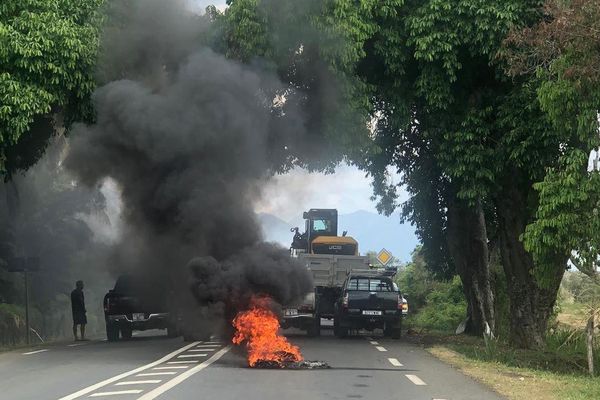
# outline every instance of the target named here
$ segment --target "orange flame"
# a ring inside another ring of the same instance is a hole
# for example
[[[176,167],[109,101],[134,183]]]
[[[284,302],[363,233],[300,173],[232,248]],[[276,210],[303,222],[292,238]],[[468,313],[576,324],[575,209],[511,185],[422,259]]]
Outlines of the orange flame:
[[[281,365],[285,362],[289,362],[302,361],[302,356],[298,347],[288,342],[286,338],[278,333],[280,327],[278,318],[269,306],[271,302],[270,297],[262,296],[251,299],[250,310],[239,312],[232,322],[236,332],[233,338],[233,343],[239,345],[245,341],[248,352],[248,362],[251,367],[255,366],[258,361],[264,361],[273,362]]]

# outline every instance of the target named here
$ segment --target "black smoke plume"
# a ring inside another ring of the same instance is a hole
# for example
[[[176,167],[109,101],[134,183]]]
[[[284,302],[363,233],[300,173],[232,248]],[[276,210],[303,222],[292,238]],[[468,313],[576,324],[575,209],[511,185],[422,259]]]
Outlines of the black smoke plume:
[[[310,290],[312,283],[307,271],[289,257],[286,249],[262,242],[252,206],[260,195],[260,184],[272,174],[272,158],[283,150],[272,137],[298,136],[302,124],[280,125],[274,130],[273,93],[283,89],[282,84],[271,74],[233,62],[199,44],[206,24],[202,17],[190,15],[179,3],[154,0],[139,2],[125,2],[114,11],[113,25],[107,28],[100,76],[108,82],[93,94],[98,119],[94,125],[79,125],[74,128],[70,152],[65,164],[83,184],[94,186],[108,177],[116,181],[121,191],[124,225],[121,239],[112,251],[111,266],[115,271],[132,273],[155,290],[166,285],[165,295],[176,302],[175,308],[200,317],[200,325],[212,329],[236,308],[243,308],[251,294],[267,293],[282,305],[297,299]]]

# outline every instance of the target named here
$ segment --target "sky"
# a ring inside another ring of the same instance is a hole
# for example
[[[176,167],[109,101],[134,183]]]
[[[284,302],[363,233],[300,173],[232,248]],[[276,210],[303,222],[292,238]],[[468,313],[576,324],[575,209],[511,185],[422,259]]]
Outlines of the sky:
[[[195,10],[201,11],[205,9],[208,5],[215,5],[218,9],[223,10],[227,7],[226,4],[226,0],[187,0],[190,5],[191,8]]]

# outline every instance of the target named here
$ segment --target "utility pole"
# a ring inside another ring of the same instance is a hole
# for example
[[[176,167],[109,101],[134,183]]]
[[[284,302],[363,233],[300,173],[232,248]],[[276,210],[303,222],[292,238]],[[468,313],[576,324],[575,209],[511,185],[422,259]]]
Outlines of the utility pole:
[[[26,331],[25,338],[28,346],[30,343],[30,336],[29,301],[29,272],[39,270],[39,258],[35,257],[23,258],[25,257],[17,257],[9,261],[9,265],[8,272],[22,272],[23,274],[25,305],[25,313]]]
[[[25,310],[26,332],[26,344],[30,346],[30,330],[29,309],[29,305],[28,282],[28,270],[24,269],[23,273],[24,281],[25,303]]]

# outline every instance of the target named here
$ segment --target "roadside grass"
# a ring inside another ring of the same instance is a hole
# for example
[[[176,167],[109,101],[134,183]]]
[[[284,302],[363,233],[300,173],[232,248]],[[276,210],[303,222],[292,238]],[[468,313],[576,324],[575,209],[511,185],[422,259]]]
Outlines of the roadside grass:
[[[550,400],[555,399],[566,400],[600,399],[600,378],[586,376],[585,347],[581,336],[568,330],[560,330],[549,335],[546,349],[538,351],[514,349],[501,341],[495,341],[487,347],[482,339],[463,335],[458,336],[438,333],[434,333],[409,335],[408,340],[424,345],[431,354],[461,370],[462,372],[491,387],[496,391],[510,399]],[[600,354],[596,359],[597,365],[600,365]]]
[[[579,328],[583,329],[585,326],[588,318],[586,305],[575,302],[569,302],[565,301],[560,303],[560,309],[557,315],[556,320],[559,325],[566,327],[575,328]]]

